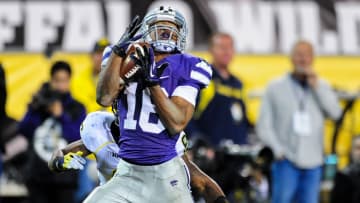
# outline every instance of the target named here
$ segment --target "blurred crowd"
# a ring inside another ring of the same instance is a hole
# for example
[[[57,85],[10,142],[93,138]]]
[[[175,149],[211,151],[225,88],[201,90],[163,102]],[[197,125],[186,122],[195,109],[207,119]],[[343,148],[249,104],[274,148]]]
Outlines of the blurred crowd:
[[[92,190],[98,183],[96,179],[95,169],[91,174],[91,165],[96,163],[88,162],[84,170],[78,172],[74,171],[70,173],[56,174],[49,170],[47,162],[49,161],[54,150],[65,147],[67,144],[80,139],[79,129],[82,122],[86,118],[86,113],[104,109],[95,102],[95,89],[98,75],[100,71],[100,65],[104,48],[109,45],[108,39],[101,39],[96,42],[90,55],[92,60],[92,66],[82,75],[72,78],[72,69],[69,63],[65,61],[55,61],[51,66],[49,75],[50,80],[42,84],[38,91],[34,93],[30,103],[24,116],[19,122],[7,116],[5,109],[7,97],[5,76],[3,68],[1,66],[1,109],[0,144],[1,148],[0,173],[4,170],[0,183],[0,188],[1,196],[12,196],[5,193],[15,193],[22,188],[16,187],[11,191],[10,184],[12,180],[27,188],[19,196],[25,196],[24,202],[35,202],[39,203],[56,202],[62,203],[81,202]]]
[[[233,37],[226,33],[216,33],[209,39],[209,52],[212,57],[213,78],[208,88],[201,92],[195,114],[186,131],[190,141],[189,155],[191,159],[220,185],[231,202],[263,202],[286,203],[294,202],[305,203],[319,202],[324,165],[323,145],[324,127],[324,120],[328,118],[334,121],[338,121],[343,113],[334,90],[312,69],[316,54],[308,41],[299,41],[294,45],[289,59],[292,63],[292,70],[269,83],[262,97],[261,108],[257,123],[253,123],[248,119],[244,88],[244,83],[229,72],[229,66],[235,54]],[[107,110],[98,105],[95,100],[95,89],[104,48],[110,44],[106,39],[101,39],[95,43],[91,53],[92,65],[83,74],[73,78],[71,66],[65,61],[56,61],[51,65],[49,81],[43,84],[33,97],[23,118],[18,122],[7,115],[5,109],[7,92],[4,69],[0,66],[0,140],[1,158],[0,162],[1,186],[11,179],[26,187],[23,202],[81,202],[92,189],[98,184],[96,179],[91,176],[91,161],[83,171],[61,174],[50,173],[46,163],[55,149],[63,147],[68,143],[80,139],[79,128],[87,113],[99,110]],[[360,202],[360,140],[357,136],[353,141],[351,157],[351,163],[343,170],[339,170],[332,179],[333,185],[330,197],[330,202]],[[193,190],[194,199],[198,202],[204,202]]]

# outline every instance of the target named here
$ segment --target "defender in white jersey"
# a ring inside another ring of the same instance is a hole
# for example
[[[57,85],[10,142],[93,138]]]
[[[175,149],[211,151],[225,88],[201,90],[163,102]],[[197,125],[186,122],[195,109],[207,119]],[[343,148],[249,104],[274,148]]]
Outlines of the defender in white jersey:
[[[112,113],[99,111],[98,112],[94,112],[87,115],[80,128],[81,140],[74,142],[68,146],[74,147],[74,146],[87,148],[84,150],[78,150],[82,152],[81,155],[75,153],[70,156],[76,157],[75,161],[79,161],[80,164],[85,163],[85,159],[79,157],[84,157],[92,153],[95,156],[97,165],[98,173],[98,177],[101,185],[107,182],[113,176],[115,172],[120,159],[118,155],[119,149],[120,149],[117,143],[119,137],[117,136],[118,132],[118,128],[115,123],[115,117]],[[182,132],[178,139],[176,143],[176,148],[177,154],[181,157],[184,153],[186,149],[186,138],[185,133]],[[60,150],[55,152],[53,158],[48,165],[54,170],[57,167],[53,167],[53,161],[58,154]]]
[[[81,139],[84,145],[89,151],[93,153],[96,159],[99,180],[101,185],[108,181],[112,176],[117,165],[119,161],[119,158],[116,152],[119,150],[117,143],[111,132],[111,125],[115,119],[114,115],[110,113],[106,112],[95,112],[89,114],[83,122],[80,131]]]
[[[119,133],[117,125],[115,123],[115,117],[112,113],[98,111],[88,114],[80,128],[81,139],[70,144],[63,149],[55,151],[52,158],[49,162],[49,168],[54,171],[66,171],[83,169],[82,168],[86,161],[85,157],[90,154],[95,154],[100,185],[105,184],[114,174],[120,159],[118,155],[119,148],[117,144],[116,144],[119,138]],[[178,155],[183,157],[190,171],[191,179],[191,187],[195,188],[205,198],[207,202],[215,202],[216,199],[219,203],[224,198],[224,194],[218,185],[198,168],[194,163],[188,160],[185,153],[186,147],[186,136],[183,132],[177,141],[176,148]]]

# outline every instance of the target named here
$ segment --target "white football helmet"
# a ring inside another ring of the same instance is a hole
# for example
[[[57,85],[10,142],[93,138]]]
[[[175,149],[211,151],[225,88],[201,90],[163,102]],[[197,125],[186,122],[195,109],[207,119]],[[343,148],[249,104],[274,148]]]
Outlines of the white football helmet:
[[[141,32],[143,36],[143,39],[151,45],[155,51],[163,53],[184,52],[186,44],[187,28],[185,19],[182,14],[175,10],[170,7],[166,8],[159,6],[161,7],[149,12],[144,18],[142,23]]]

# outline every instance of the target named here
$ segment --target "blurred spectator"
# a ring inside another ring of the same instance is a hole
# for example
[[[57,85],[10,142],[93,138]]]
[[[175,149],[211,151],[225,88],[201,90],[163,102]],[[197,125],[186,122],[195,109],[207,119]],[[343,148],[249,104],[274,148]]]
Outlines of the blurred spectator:
[[[92,112],[100,110],[104,110],[104,107],[102,107],[96,103],[96,85],[98,78],[98,74],[100,73],[103,50],[107,47],[106,46],[110,45],[109,41],[105,37],[96,42],[91,53],[91,58],[92,66],[83,71],[81,74],[74,78],[71,84],[71,91],[75,99],[77,99],[85,105],[87,112]]]
[[[331,194],[331,203],[344,203],[342,202],[351,203],[356,203],[360,202],[360,136],[358,136],[353,139],[352,145],[351,156],[351,164],[341,171],[337,172],[335,178],[334,186],[333,190]]]
[[[319,79],[312,66],[314,54],[312,45],[308,42],[304,41],[298,41],[293,48],[291,58],[293,66],[293,71],[270,83],[263,98],[258,124],[256,129],[261,140],[273,150],[276,160],[273,164],[272,173],[272,179],[273,183],[272,188],[273,193],[272,198],[272,202],[281,203],[290,203],[296,199],[298,203],[313,203],[318,202],[318,198],[321,176],[321,166],[323,163],[323,135],[324,121],[325,117],[329,117],[335,120],[340,117],[341,111],[335,94],[330,87],[325,81]]]
[[[29,193],[29,201],[38,203],[49,202],[69,203],[74,202],[74,193],[77,188],[77,176],[76,172],[67,174],[56,175],[49,171],[47,167],[47,162],[50,158],[53,151],[57,148],[63,147],[68,143],[80,139],[79,130],[81,123],[86,115],[84,106],[80,103],[73,99],[69,91],[71,74],[71,69],[68,63],[61,61],[56,61],[51,68],[51,78],[49,82],[43,84],[40,90],[34,96],[24,117],[19,125],[19,133],[25,136],[29,141],[30,145],[26,183]]]
[[[237,144],[248,144],[248,137],[249,123],[247,117],[245,105],[242,96],[243,86],[242,82],[229,72],[229,65],[235,54],[233,37],[226,33],[216,33],[210,38],[209,50],[213,59],[212,70],[213,68],[213,77],[211,82],[208,87],[201,92],[200,98],[194,117],[187,130],[190,136],[204,136],[210,141],[212,145],[217,146],[223,141],[227,139]]]
[[[6,84],[5,73],[2,65],[0,63],[0,155],[4,154],[6,151],[6,143],[13,138],[16,133],[16,128],[17,122],[13,119],[8,116],[6,112],[6,103],[7,95]],[[2,161],[5,161],[3,156],[0,156],[0,174],[1,176],[2,168]]]
[[[242,82],[229,72],[229,65],[235,54],[233,37],[226,33],[216,33],[210,38],[209,45],[209,50],[212,56],[213,62],[211,67],[213,71],[213,77],[208,87],[201,92],[197,107],[193,119],[187,127],[186,131],[194,143],[193,150],[193,156],[194,160],[200,167],[203,170],[217,181],[230,199],[237,199],[234,194],[241,190],[246,190],[247,184],[247,179],[238,174],[241,170],[248,157],[229,154],[227,148],[231,152],[231,148],[237,144],[248,144],[248,132],[250,128],[246,112],[246,108],[242,97],[243,91],[243,86]],[[215,147],[220,150],[214,150]]]

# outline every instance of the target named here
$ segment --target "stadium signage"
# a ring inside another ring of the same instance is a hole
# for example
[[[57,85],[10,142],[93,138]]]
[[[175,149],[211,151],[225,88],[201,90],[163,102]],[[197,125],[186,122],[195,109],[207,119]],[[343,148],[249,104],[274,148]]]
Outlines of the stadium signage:
[[[288,53],[295,40],[300,38],[309,40],[313,43],[320,54],[333,55],[337,54],[360,55],[360,2],[335,2],[335,15],[326,19],[333,19],[330,28],[322,20],[322,15],[326,15],[326,11],[322,12],[320,6],[314,2],[308,1],[234,1],[230,0],[224,1],[209,0],[207,5],[216,20],[217,29],[229,32],[235,37],[236,49],[241,53],[267,54],[278,53]],[[34,52],[40,52],[45,50],[51,45],[66,51],[90,51],[94,41],[103,36],[108,36],[112,42],[116,41],[131,19],[130,7],[137,1],[92,1],[88,0],[78,1],[0,1],[0,51],[24,50]],[[172,5],[180,10],[187,19],[189,27],[189,49],[201,47],[194,37],[196,29],[194,24],[193,11],[186,1],[174,0],[172,1],[154,1],[148,9],[163,4]]]

